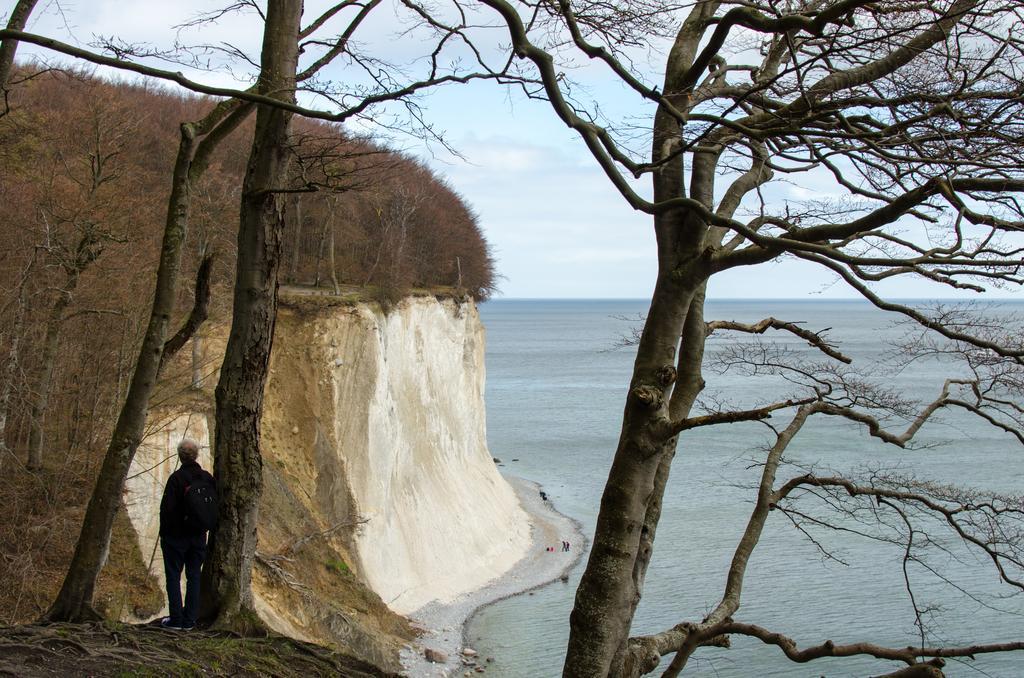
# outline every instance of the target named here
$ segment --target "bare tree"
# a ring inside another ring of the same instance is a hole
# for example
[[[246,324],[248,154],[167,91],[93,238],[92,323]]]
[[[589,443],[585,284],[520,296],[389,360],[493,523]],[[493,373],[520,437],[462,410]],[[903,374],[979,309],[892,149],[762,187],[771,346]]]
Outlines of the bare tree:
[[[886,300],[872,289],[875,281],[914,276],[944,287],[982,292],[990,286],[1020,286],[1022,206],[1022,46],[1017,30],[1023,5],[979,0],[880,4],[857,0],[735,3],[699,0],[675,7],[645,2],[520,2],[481,0],[499,13],[508,27],[514,51],[544,83],[532,96],[546,98],[563,123],[575,130],[627,203],[652,217],[658,252],[658,276],[645,325],[639,337],[621,433],[601,503],[593,546],[573,609],[564,676],[635,676],[655,670],[662,656],[674,655],[668,675],[676,675],[700,645],[728,643],[728,634],[745,633],[777,645],[794,661],[863,653],[908,664],[894,675],[940,675],[942,657],[1020,648],[1017,643],[945,648],[887,648],[831,645],[799,651],[789,638],[735,622],[747,562],[771,510],[792,495],[787,483],[777,489],[775,474],[783,451],[809,416],[834,415],[858,421],[886,442],[903,446],[936,408],[965,405],[996,421],[989,408],[1019,413],[1019,389],[998,402],[987,400],[984,379],[962,385],[973,400],[947,392],[914,417],[910,431],[892,435],[869,413],[867,399],[836,398],[831,380],[807,382],[806,391],[750,410],[694,412],[705,383],[704,347],[710,329],[795,331],[792,323],[770,319],[752,326],[705,323],[704,302],[709,278],[728,270],[745,269],[753,287],[759,278],[758,265],[788,256],[820,265],[878,307],[909,319],[932,334],[971,347],[984,360],[1018,371],[1024,351],[1019,341],[977,332],[978,326]],[[647,637],[629,637],[652,552],[668,475],[677,447],[687,452],[685,431],[698,426],[767,417],[796,410],[766,458],[755,511],[737,548],[720,601],[706,617]],[[652,106],[646,153],[631,147],[637,128],[611,124],[567,91],[567,76],[580,59],[601,65]],[[829,198],[802,202],[777,200],[779,183],[813,180]],[[661,83],[648,82],[639,48],[649,43],[664,45]],[[903,489],[874,498],[907,505],[925,493]],[[636,192],[629,178],[650,176],[652,200]],[[828,482],[809,475],[795,487],[822,487]],[[828,343],[812,333],[796,334],[824,350]],[[868,495],[853,484],[843,490]]]
[[[232,325],[216,392],[215,474],[222,489],[222,512],[204,575],[207,579],[204,616],[216,626],[250,633],[262,627],[252,605],[251,570],[255,556],[258,501],[262,488],[262,463],[259,426],[275,323],[286,195],[293,190],[288,186],[290,127],[297,84],[342,54],[359,60],[349,41],[377,1],[359,7],[338,39],[308,67],[299,66],[299,56],[316,41],[311,34],[344,9],[356,9],[347,3],[336,4],[301,29],[302,0],[272,0],[268,3],[257,93],[279,101],[284,105],[258,107],[256,129],[242,194]],[[336,120],[357,115],[374,103],[403,100],[421,90],[446,83],[498,77],[503,68],[489,69],[483,61],[472,64],[480,71],[455,74],[443,73],[434,51],[427,76],[403,85],[394,79],[398,71],[386,73],[369,95],[365,91],[348,106],[336,93],[328,94],[343,111],[335,116]],[[418,6],[410,5],[432,31],[438,51],[450,40],[463,40],[464,25],[448,26],[430,19],[431,15]]]
[[[54,379],[60,338],[67,312],[83,274],[96,262],[110,243],[124,237],[106,218],[113,215],[111,189],[123,173],[123,155],[126,145],[136,132],[136,124],[99,95],[90,108],[82,141],[74,144],[77,152],[66,155],[59,152],[53,162],[55,177],[51,179],[49,194],[39,208],[38,219],[41,223],[41,248],[47,257],[44,263],[60,272],[49,301],[38,371],[33,388],[27,466],[30,470],[41,470],[43,462],[44,425]]]
[[[5,307],[5,316],[8,308],[13,305],[12,320],[7,330],[8,335],[7,348],[8,352],[4,367],[2,387],[0,391],[0,467],[1,469],[7,456],[15,456],[7,444],[7,427],[15,381],[20,367],[21,360],[20,345],[24,328],[27,303],[27,285],[33,268],[36,264],[36,252],[34,251],[20,276],[14,289],[15,294]]]
[[[256,546],[256,523],[262,480],[262,461],[260,451],[260,418],[275,324],[285,197],[278,190],[283,186],[289,162],[287,152],[291,111],[261,105],[257,110],[255,130],[242,195],[231,329],[216,391],[215,472],[221,488],[221,515],[205,570],[207,586],[203,604],[216,615],[215,625],[248,633],[262,626],[255,614],[251,590],[251,572]],[[267,10],[257,91],[294,104],[303,0],[270,0]]]
[[[55,291],[55,297],[47,314],[40,364],[33,391],[33,401],[30,416],[31,425],[26,466],[29,470],[40,470],[43,464],[44,426],[56,365],[61,329],[74,292],[83,273],[103,252],[103,243],[94,230],[89,229],[81,235],[72,249],[58,248],[59,265],[65,276],[65,280]]]

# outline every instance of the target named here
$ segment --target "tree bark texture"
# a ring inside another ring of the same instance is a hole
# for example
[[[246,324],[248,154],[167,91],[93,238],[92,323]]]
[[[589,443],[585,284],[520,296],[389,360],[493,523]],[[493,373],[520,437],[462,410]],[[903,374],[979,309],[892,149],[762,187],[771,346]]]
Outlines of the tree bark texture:
[[[694,290],[678,284],[668,275],[661,275],[658,281],[638,353],[624,411],[622,432],[602,498],[593,547],[577,593],[571,620],[570,641],[563,675],[576,677],[617,675],[621,673],[622,653],[638,602],[660,510],[661,493],[667,480],[668,462],[674,449],[675,437],[666,442],[655,433],[659,421],[666,416],[672,385],[664,383],[665,366],[672,367],[687,305]]]
[[[214,626],[248,634],[263,628],[252,607],[251,570],[255,553],[258,503],[262,488],[262,467],[259,426],[276,317],[278,284],[285,205],[285,195],[275,191],[285,183],[288,165],[287,150],[291,113],[277,108],[258,107],[252,147],[242,192],[232,324],[216,391],[215,471],[220,491],[220,518],[204,573],[204,609],[200,616],[213,621]],[[302,0],[272,0],[268,3],[258,92],[294,104]]]
[[[677,377],[669,403],[669,414],[673,420],[686,418],[703,387],[702,364],[706,336],[703,310],[705,298],[705,288],[703,284],[693,295],[688,305],[684,322],[677,366]],[[659,462],[654,478],[652,491],[646,507],[640,542],[633,573],[634,594],[630,611],[630,620],[634,617],[642,595],[646,573],[652,557],[657,528],[661,515],[664,493],[668,482],[671,465],[676,453],[678,436],[673,436],[663,442],[658,454]],[[628,632],[621,641],[613,662],[613,675],[638,676],[646,673],[636,659],[628,654]]]

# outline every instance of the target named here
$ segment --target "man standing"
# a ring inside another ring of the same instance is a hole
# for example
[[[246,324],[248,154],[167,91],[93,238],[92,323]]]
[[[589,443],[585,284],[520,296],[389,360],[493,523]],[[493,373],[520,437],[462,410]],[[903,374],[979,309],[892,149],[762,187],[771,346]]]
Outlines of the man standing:
[[[213,477],[198,464],[198,444],[190,439],[182,439],[177,449],[181,466],[168,479],[160,505],[160,540],[164,563],[169,611],[170,616],[161,621],[162,627],[175,630],[189,630],[194,628],[199,608],[201,567],[206,554],[206,533],[216,521],[216,489]],[[183,607],[180,582],[183,567],[186,575],[186,592]]]

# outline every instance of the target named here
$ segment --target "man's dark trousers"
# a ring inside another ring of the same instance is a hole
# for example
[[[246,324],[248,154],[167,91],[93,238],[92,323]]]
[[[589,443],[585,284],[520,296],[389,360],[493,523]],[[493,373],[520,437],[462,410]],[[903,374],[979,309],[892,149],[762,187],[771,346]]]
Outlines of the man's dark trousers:
[[[201,567],[206,555],[206,533],[192,536],[161,536],[161,547],[163,555],[169,608],[170,626],[194,627],[199,610]],[[186,592],[183,607],[180,582],[183,567],[186,575]]]

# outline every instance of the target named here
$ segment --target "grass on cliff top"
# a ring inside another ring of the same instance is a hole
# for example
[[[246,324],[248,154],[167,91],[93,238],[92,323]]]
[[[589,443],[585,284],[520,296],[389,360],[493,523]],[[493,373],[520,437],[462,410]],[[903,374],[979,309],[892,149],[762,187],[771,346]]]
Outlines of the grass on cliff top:
[[[86,624],[58,624],[43,626],[0,627],[0,674],[28,678],[60,676],[88,676],[122,678],[145,678],[165,676],[273,676],[287,678],[314,676],[344,676],[354,678],[397,678],[397,674],[386,673],[369,664],[319,646],[280,636],[261,638],[242,638],[226,633],[203,631],[180,632],[165,630],[156,625],[135,626],[105,622]]]
[[[408,296],[418,297],[431,296],[441,299],[465,299],[468,295],[467,290],[449,286],[438,286],[426,288],[412,288],[404,289],[373,286],[340,285],[336,295],[331,287],[317,287],[302,285],[282,285],[280,288],[279,301],[281,305],[301,311],[306,310],[310,311],[333,307],[348,306],[363,302],[378,304],[383,310],[388,310],[404,298]]]

